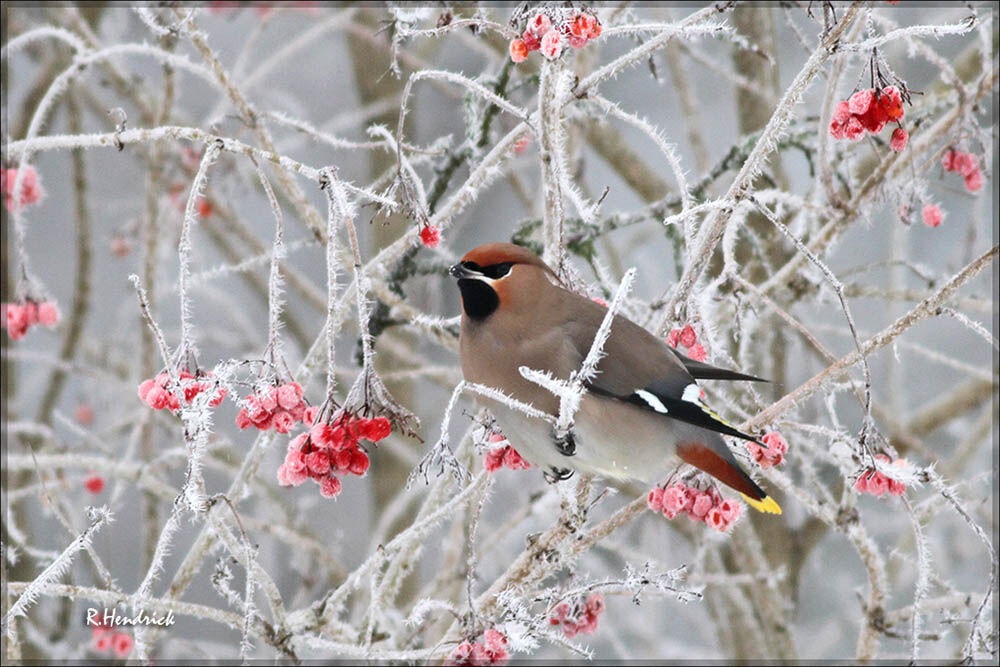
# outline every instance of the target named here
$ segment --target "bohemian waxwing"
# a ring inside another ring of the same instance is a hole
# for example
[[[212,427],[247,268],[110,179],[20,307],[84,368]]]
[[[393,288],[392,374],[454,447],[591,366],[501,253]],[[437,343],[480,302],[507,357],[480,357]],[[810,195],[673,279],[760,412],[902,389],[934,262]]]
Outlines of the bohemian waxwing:
[[[650,485],[660,481],[681,459],[741,493],[751,506],[763,512],[781,513],[780,507],[742,469],[719,434],[757,441],[727,424],[701,402],[697,379],[752,380],[756,378],[691,360],[623,316],[615,316],[594,380],[588,386],[575,417],[571,438],[557,440],[552,425],[492,399],[483,399],[515,449],[527,460],[548,470],[547,476],[565,478],[574,470],[620,480],[634,479]],[[605,307],[559,286],[557,276],[537,255],[520,246],[493,242],[470,251],[448,272],[457,279],[463,306],[460,345],[462,369],[466,380],[502,390],[507,395],[557,417],[560,403],[555,394],[521,376],[519,366],[548,372],[564,381],[583,363],[606,313]]]

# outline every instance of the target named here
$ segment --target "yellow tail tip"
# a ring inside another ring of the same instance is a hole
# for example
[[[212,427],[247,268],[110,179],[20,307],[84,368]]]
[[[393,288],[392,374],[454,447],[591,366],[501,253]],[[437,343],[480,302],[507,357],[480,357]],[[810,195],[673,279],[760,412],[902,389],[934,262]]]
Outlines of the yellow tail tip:
[[[751,507],[760,512],[780,515],[782,512],[780,505],[772,498],[768,496],[760,500],[756,500],[746,495],[741,493],[743,498]]]

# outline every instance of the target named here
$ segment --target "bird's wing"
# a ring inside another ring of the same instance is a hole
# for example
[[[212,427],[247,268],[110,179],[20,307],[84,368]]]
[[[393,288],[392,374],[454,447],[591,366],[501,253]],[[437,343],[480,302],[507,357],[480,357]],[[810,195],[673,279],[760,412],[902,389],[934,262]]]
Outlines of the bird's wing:
[[[696,379],[722,380],[743,381],[768,382],[768,380],[754,376],[714,366],[706,363],[693,360],[675,349],[671,348],[672,352],[681,362],[689,373]]]
[[[587,388],[597,394],[629,402],[648,410],[712,431],[752,441],[757,439],[734,428],[701,401],[701,389],[695,382],[696,377],[705,376],[704,368],[724,371],[705,364],[696,366],[694,374],[685,366],[683,355],[677,355],[670,347],[641,327],[621,316],[616,316],[608,339],[603,348],[605,355],[598,364],[596,377]],[[581,358],[586,356],[606,312],[605,308],[583,297],[574,294],[573,318],[566,322],[566,333],[575,346]]]
[[[677,354],[665,343],[628,319],[620,316],[613,321],[610,335],[603,348],[605,355],[598,364],[597,375],[587,387],[594,394],[633,404],[643,409],[698,427],[694,429],[676,429],[676,453],[681,460],[708,473],[739,492],[750,505],[760,512],[781,513],[781,507],[744,472],[719,433],[758,442],[756,438],[734,428],[701,401],[701,390],[694,380],[714,372],[719,379],[732,372],[699,363]],[[572,317],[566,319],[565,332],[582,360],[587,355],[606,312],[605,308],[583,297],[573,294]],[[693,373],[684,360],[694,365]]]

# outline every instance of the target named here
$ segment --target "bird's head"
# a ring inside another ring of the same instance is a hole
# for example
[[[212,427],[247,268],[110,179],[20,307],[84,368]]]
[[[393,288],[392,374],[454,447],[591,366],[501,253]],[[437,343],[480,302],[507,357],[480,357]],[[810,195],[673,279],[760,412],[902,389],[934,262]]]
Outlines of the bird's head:
[[[449,268],[449,273],[456,278],[461,292],[464,312],[473,320],[484,320],[500,308],[518,308],[519,304],[533,303],[541,290],[550,284],[547,275],[555,280],[555,274],[539,257],[526,248],[506,243],[492,243],[477,247],[464,255],[460,262]]]

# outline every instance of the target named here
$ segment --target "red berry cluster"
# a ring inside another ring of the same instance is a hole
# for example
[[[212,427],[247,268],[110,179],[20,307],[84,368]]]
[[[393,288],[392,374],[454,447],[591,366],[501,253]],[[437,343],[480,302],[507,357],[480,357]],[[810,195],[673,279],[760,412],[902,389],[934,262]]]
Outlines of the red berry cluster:
[[[970,192],[977,192],[982,188],[983,180],[981,168],[977,157],[971,153],[951,149],[942,157],[942,166],[945,171],[959,173],[964,179],[966,189]]]
[[[168,373],[162,372],[153,379],[144,380],[138,387],[138,397],[155,410],[168,409],[175,413],[181,408],[181,400],[176,393]],[[179,374],[179,387],[183,393],[185,403],[190,404],[201,392],[210,390],[214,383],[202,379],[212,377],[211,373],[198,372],[197,376],[186,370],[182,370]],[[221,404],[228,392],[223,388],[218,387],[215,394],[209,403],[212,408]]]
[[[84,480],[84,486],[89,493],[96,495],[100,494],[104,490],[105,482],[103,478],[93,473]]]
[[[756,462],[763,468],[767,468],[778,465],[782,462],[784,456],[788,450],[788,444],[778,432],[773,431],[764,435],[761,439],[765,447],[755,442],[748,442],[746,446]]]
[[[499,445],[488,450],[484,458],[484,466],[487,471],[493,472],[505,466],[513,470],[523,470],[528,469],[532,466],[509,444]],[[507,443],[506,437],[499,433],[492,433],[489,439],[491,443]]]
[[[722,533],[741,516],[743,506],[736,501],[723,498],[713,487],[704,492],[696,487],[689,487],[680,481],[663,488],[655,487],[648,494],[647,503],[650,509],[656,512],[661,512],[669,519],[675,518],[678,514],[685,513],[691,520],[703,522]]]
[[[56,325],[61,317],[56,304],[52,301],[39,302],[27,298],[23,303],[2,303],[3,314],[2,325],[7,329],[9,337],[13,340],[18,340],[24,337],[31,326],[38,324],[50,328]]]
[[[856,92],[848,100],[839,102],[834,111],[829,128],[830,136],[837,139],[859,140],[866,132],[877,134],[891,121],[898,122],[904,115],[902,95],[895,86],[886,86],[879,91],[875,89],[867,89]],[[902,127],[897,127],[889,143],[893,150],[900,151],[907,145],[908,135]]]
[[[507,647],[507,638],[501,633],[494,629],[489,629],[483,635],[483,642],[474,642],[466,641],[461,643],[454,649],[445,663],[447,665],[503,665],[509,660],[509,654]]]
[[[421,228],[420,235],[421,242],[427,247],[432,248],[436,248],[440,243],[441,237],[441,233],[439,228],[430,225],[426,225]]]
[[[345,414],[332,424],[324,422],[313,425],[310,430],[297,436],[290,441],[284,461],[277,471],[277,479],[282,486],[298,486],[307,479],[311,479],[320,485],[321,496],[329,498],[338,495],[342,489],[341,480],[334,475],[353,475],[364,476],[370,466],[370,458],[358,445],[361,439],[377,442],[388,436],[391,431],[391,424],[386,417],[377,417],[370,419],[358,418]]]
[[[113,631],[109,626],[100,624],[92,626],[92,646],[94,650],[103,653],[113,651],[116,656],[120,658],[127,658],[133,649],[134,639],[129,633]]]
[[[572,638],[579,633],[592,634],[596,631],[598,618],[605,609],[605,603],[604,596],[598,593],[592,593],[584,601],[581,597],[571,604],[567,602],[562,602],[555,607],[549,621],[551,625],[559,625],[567,638]]]
[[[860,493],[865,493],[875,496],[882,496],[887,492],[896,496],[902,496],[906,489],[906,485],[902,482],[891,478],[874,469],[867,469],[858,478],[854,485],[854,489]],[[890,462],[890,458],[882,453],[875,457],[883,462]],[[893,464],[899,466],[905,465],[905,459],[896,459]]]
[[[289,382],[248,396],[244,401],[244,407],[240,409],[236,417],[236,424],[241,430],[253,426],[260,430],[274,429],[277,433],[286,434],[293,428],[296,422],[301,421],[309,426],[316,418],[317,408],[308,406],[304,400],[304,390],[298,382]]]
[[[668,345],[674,348],[681,346],[687,349],[687,355],[691,360],[702,362],[706,360],[707,354],[703,346],[698,342],[696,333],[694,329],[690,324],[686,324],[682,329],[672,329],[669,333],[666,341]]]
[[[14,168],[8,169],[0,169],[0,190],[2,190],[6,209],[11,212],[16,208],[36,204],[42,197],[44,192],[39,181],[37,172],[34,167],[26,165],[22,178],[19,203],[15,206],[14,189],[19,169]]]
[[[571,17],[559,18],[554,22],[547,13],[537,12],[529,22],[521,37],[511,40],[509,47],[509,53],[513,62],[518,63],[523,62],[532,51],[540,50],[547,59],[553,60],[559,57],[563,50],[565,43],[576,49],[584,47],[587,42],[600,36],[602,28],[596,16],[588,13],[578,13]]]

